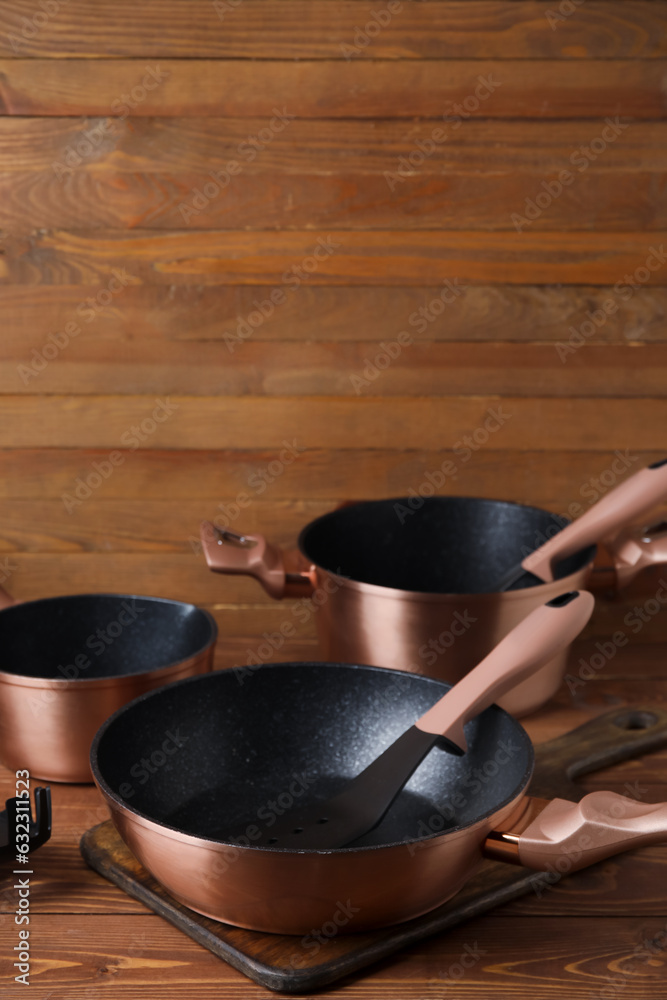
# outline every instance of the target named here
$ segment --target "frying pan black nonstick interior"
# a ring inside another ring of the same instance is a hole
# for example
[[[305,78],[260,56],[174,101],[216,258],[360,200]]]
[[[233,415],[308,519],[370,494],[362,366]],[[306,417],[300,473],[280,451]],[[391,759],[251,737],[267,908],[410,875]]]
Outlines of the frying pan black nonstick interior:
[[[354,504],[331,512],[311,522],[301,532],[299,546],[308,559],[324,569],[360,582],[404,590],[431,593],[489,593],[507,570],[569,523],[566,519],[542,509],[509,502],[465,497],[428,497],[417,507],[418,499],[404,497]],[[580,569],[594,557],[595,547],[590,547],[564,560],[558,567],[556,578],[562,578]],[[517,589],[530,585],[523,576]]]
[[[94,775],[121,803],[145,816],[184,833],[251,847],[253,828],[266,829],[290,806],[336,793],[411,724],[446,691],[450,685],[422,676],[377,667],[322,663],[261,665],[252,676],[232,669],[181,681],[136,699],[107,721],[96,736],[91,755]],[[354,846],[375,846],[422,839],[469,825],[513,800],[529,782],[533,763],[532,745],[520,724],[494,705],[466,727],[469,752],[462,758],[434,749],[419,767],[380,825]],[[181,746],[149,774],[137,769],[137,761],[150,759],[170,732]]]
[[[76,673],[77,678],[88,679],[143,673],[185,660],[203,650],[216,634],[215,622],[205,611],[194,605],[157,598],[129,595],[89,594],[48,598],[15,605],[0,611],[0,670],[35,678],[73,678],[72,668],[87,661]]]

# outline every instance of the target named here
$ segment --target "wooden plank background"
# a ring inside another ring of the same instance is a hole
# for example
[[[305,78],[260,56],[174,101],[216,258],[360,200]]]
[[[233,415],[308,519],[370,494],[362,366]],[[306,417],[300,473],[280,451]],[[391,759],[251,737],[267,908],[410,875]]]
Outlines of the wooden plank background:
[[[196,601],[212,610],[220,626],[217,666],[241,662],[290,613],[249,580],[209,575],[195,544],[200,518],[218,516],[291,547],[302,524],[345,500],[405,494],[452,454],[457,441],[499,407],[508,419],[439,492],[506,498],[564,511],[623,453],[630,472],[667,454],[667,182],[667,2],[663,0],[404,0],[390,16],[381,0],[0,0],[0,580],[19,599],[91,590],[134,591]],[[255,997],[267,994],[184,941],[82,868],[72,849],[74,835],[103,817],[93,790],[58,792],[60,815],[68,817],[52,849],[63,864],[59,883],[44,887],[40,934],[54,997],[122,996]],[[617,868],[606,869],[543,901],[522,902],[475,925],[494,955],[461,983],[461,997],[599,996],[647,929],[664,925],[664,852],[657,848]],[[615,704],[664,700],[664,614],[654,618],[581,697],[564,690],[531,726],[535,739],[547,738]],[[448,941],[422,946],[334,996],[440,998],[443,969],[469,940],[465,927]],[[657,585],[659,574],[651,574],[614,604],[599,602],[581,651]],[[667,997],[663,963],[619,980],[627,998]],[[69,511],[63,499],[118,449],[124,462]],[[664,799],[664,754],[600,782],[637,777]],[[274,461],[285,440],[297,444],[298,458],[258,494],[248,484]],[[107,951],[123,956],[129,917],[138,936],[152,935],[148,958],[117,957],[111,986]],[[312,618],[274,658],[316,656]],[[412,338],[385,370],[368,370],[403,330]],[[169,417],[129,446],[126,438],[161,404]],[[62,964],[63,918],[74,943],[72,975]],[[85,944],[92,912],[104,914],[104,932]],[[240,512],[235,497],[251,489],[252,503]]]

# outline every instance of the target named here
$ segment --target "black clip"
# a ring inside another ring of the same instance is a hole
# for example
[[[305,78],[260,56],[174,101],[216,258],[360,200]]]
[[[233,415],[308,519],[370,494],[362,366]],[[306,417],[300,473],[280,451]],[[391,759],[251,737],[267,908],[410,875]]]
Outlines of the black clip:
[[[25,798],[13,798],[6,800],[6,810],[0,813],[0,860],[14,859],[19,852],[17,846],[19,842],[16,837],[17,815],[21,821],[25,815],[28,819],[28,844],[30,853],[48,841],[51,837],[52,819],[52,809],[50,788],[37,787],[35,791],[35,819],[33,820],[29,800]],[[19,808],[18,804],[28,802],[28,809]],[[21,843],[27,843],[22,837]]]

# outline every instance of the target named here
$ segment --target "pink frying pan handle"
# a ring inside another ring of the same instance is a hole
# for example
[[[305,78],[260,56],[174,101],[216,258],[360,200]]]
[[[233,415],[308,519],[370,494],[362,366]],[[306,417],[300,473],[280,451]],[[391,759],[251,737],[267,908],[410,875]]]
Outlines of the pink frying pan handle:
[[[546,582],[554,580],[554,566],[561,560],[595,543],[611,538],[631,522],[647,513],[667,497],[667,459],[642,469],[604,496],[584,514],[523,560],[521,566]]]
[[[519,861],[527,867],[539,870],[550,870],[555,864],[560,872],[575,871],[622,852],[646,845],[667,842],[667,803],[645,804],[613,792],[599,791],[588,794],[577,804],[560,799],[551,801],[521,835],[518,842]]]
[[[564,595],[536,609],[522,621],[469,673],[465,676],[416,722],[416,726],[425,732],[441,735],[462,749],[467,749],[463,728],[466,723],[496,701],[504,694],[533,674],[560,650],[571,643],[588,621],[593,611],[594,599],[590,593],[582,591]]]
[[[18,603],[1,585],[0,587],[0,610],[5,608],[10,607]]]
[[[615,566],[617,583],[619,588],[627,585],[643,570],[651,566],[667,564],[667,531],[652,536],[647,533],[643,533],[635,531],[622,533],[611,543],[607,545],[613,557]]]
[[[271,544],[262,535],[244,535],[216,527],[210,522],[204,521],[201,526],[200,537],[207,564],[212,571],[228,574],[240,574],[253,576],[259,581],[270,596],[279,599],[288,596],[307,596],[313,589],[311,570],[287,572],[284,555],[278,547]]]

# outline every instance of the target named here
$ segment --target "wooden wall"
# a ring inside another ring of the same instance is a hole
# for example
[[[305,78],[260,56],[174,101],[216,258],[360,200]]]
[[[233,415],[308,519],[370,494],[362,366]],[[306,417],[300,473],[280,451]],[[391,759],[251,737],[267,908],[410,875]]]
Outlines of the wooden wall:
[[[243,492],[252,502],[231,524],[290,544],[305,521],[343,500],[404,494],[452,457],[459,471],[439,492],[512,498],[564,511],[572,500],[588,504],[596,479],[627,449],[629,471],[667,454],[667,198],[665,185],[667,2],[636,0],[485,0],[385,3],[381,0],[89,0],[0,0],[0,445],[0,564],[9,589],[20,598],[97,589],[151,593],[199,602],[213,608],[222,629],[221,664],[239,660],[288,614],[249,580],[211,576],[191,544],[201,518],[219,516]],[[455,446],[500,408],[505,420],[463,462]],[[399,355],[374,378],[363,369],[405,330]],[[281,657],[312,653],[312,619]],[[68,499],[96,465],[99,482],[80,504]],[[284,441],[296,442],[298,457],[274,477],[274,472]],[[613,611],[603,606],[591,626],[593,634],[609,629]],[[438,315],[418,316],[445,289],[448,300]],[[637,641],[665,638],[659,616]]]

